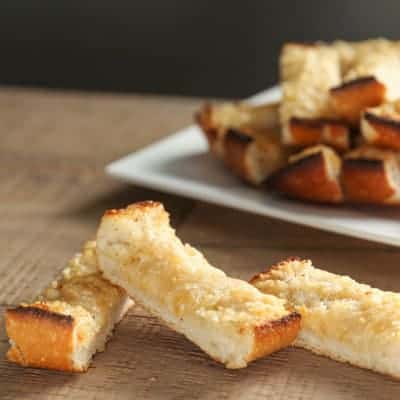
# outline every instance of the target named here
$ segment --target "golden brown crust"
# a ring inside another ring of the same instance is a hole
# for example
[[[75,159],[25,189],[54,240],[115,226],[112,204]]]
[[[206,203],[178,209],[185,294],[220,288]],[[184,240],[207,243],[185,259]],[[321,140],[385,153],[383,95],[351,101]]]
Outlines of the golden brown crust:
[[[329,145],[339,152],[342,152],[350,149],[351,145],[351,131],[348,125],[347,125],[341,121],[329,120],[323,120],[323,129],[321,143]]]
[[[350,129],[346,124],[340,121],[321,118],[314,119],[294,117],[290,119],[288,128],[290,131],[290,140],[289,144],[296,146],[309,146],[319,144],[327,144],[339,151],[347,151],[350,147]]]
[[[306,146],[318,143],[321,139],[322,133],[322,125],[320,119],[311,119],[292,117],[289,122],[289,127],[291,135],[291,142],[290,144],[302,146]]]
[[[373,76],[369,76],[356,79],[346,82],[341,85],[331,89],[331,96],[334,108],[340,117],[354,124],[358,124],[360,117],[362,111],[369,107],[373,107],[379,105],[385,101],[386,89],[384,85],[378,81]]]
[[[73,337],[74,321],[72,317],[55,313],[47,309],[46,304],[33,306],[20,306],[16,308],[7,310],[5,318],[7,334],[12,341],[17,345],[11,347],[7,354],[7,358],[11,361],[18,363],[24,366],[29,366],[67,371],[74,370],[71,356],[73,348]]]
[[[363,119],[368,123],[370,127],[374,130],[375,136],[371,144],[379,147],[397,150],[400,150],[400,119],[396,120],[389,117],[379,115],[366,111],[363,115]]]
[[[301,316],[298,312],[293,312],[281,319],[259,327],[256,329],[257,344],[254,358],[258,358],[258,354],[269,354],[281,348],[283,348],[291,344],[296,338],[301,326]],[[298,257],[290,257],[278,264],[272,266],[265,271],[257,274],[250,279],[249,283],[253,285],[259,280],[261,280],[271,269],[278,268],[281,263],[293,260],[298,260]]]
[[[275,269],[279,269],[281,266],[293,261],[305,261],[305,260],[298,256],[289,256],[279,262],[274,264],[262,271],[253,276],[249,281],[249,283],[253,285],[259,281],[266,279],[266,278],[271,271]]]
[[[344,160],[342,170],[341,180],[346,198],[351,202],[360,203],[368,203],[381,204],[391,197],[395,192],[392,186],[389,184],[387,174],[384,167],[384,161],[376,159],[361,159],[351,158]]]
[[[278,320],[272,321],[260,326],[256,327],[255,334],[256,339],[254,349],[248,361],[254,360],[261,357],[272,353],[290,345],[295,339],[300,329],[301,317],[299,313],[294,312]]]
[[[137,202],[132,205],[127,207],[128,208],[116,209],[109,209],[105,211],[104,216],[108,216],[125,215],[130,212],[129,211],[130,207],[136,209],[141,210],[145,210],[149,208],[153,208],[156,209],[163,205],[159,202],[150,200],[145,200],[143,201]]]
[[[339,183],[329,175],[327,168],[327,161],[323,152],[316,152],[300,158],[295,161],[290,163],[276,173],[271,176],[267,183],[269,187],[289,197],[323,203],[338,203],[342,201],[342,192]]]

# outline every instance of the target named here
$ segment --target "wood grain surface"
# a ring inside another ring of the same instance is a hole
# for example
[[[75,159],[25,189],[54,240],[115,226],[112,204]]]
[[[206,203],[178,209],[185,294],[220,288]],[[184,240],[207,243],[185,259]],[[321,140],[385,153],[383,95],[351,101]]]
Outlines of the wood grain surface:
[[[59,273],[65,263],[87,238],[93,237],[100,217],[106,208],[123,206],[134,201],[149,199],[162,201],[171,213],[173,223],[182,239],[200,248],[212,263],[233,276],[246,279],[267,266],[287,256],[296,255],[311,258],[316,265],[334,272],[346,273],[361,281],[386,289],[400,291],[400,249],[319,231],[128,185],[110,180],[103,172],[104,165],[110,161],[135,150],[189,123],[200,100],[127,95],[105,95],[1,88],[0,93],[0,203],[2,219],[0,226],[0,311],[2,316],[5,308],[31,299]],[[8,346],[2,319],[0,327],[0,399],[265,399],[400,399],[400,382],[374,373],[329,360],[300,349],[289,348],[252,364],[246,369],[233,371],[225,369],[210,359],[182,336],[165,327],[136,305],[117,328],[105,351],[95,356],[92,366],[85,374],[70,374],[20,367],[7,362],[4,356]]]

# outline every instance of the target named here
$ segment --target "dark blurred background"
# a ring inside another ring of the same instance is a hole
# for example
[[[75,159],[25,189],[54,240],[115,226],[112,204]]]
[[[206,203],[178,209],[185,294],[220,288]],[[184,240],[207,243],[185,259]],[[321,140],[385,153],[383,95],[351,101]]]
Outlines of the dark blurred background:
[[[372,0],[310,1],[259,1],[119,0],[73,1],[41,0],[1,0],[0,5],[0,36],[1,46],[0,83],[5,84],[171,94],[218,97],[243,97],[272,85],[277,81],[277,58],[281,44],[287,40],[309,41],[341,38],[354,40],[380,36],[400,38],[400,0],[376,1]]]

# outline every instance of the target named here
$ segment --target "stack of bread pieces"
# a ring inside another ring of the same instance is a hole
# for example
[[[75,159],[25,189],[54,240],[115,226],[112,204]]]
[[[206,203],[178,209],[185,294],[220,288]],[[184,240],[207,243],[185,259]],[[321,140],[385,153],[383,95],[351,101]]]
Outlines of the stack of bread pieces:
[[[400,42],[383,39],[375,39],[361,42],[349,42],[339,41],[331,43],[318,42],[313,44],[288,43],[283,46],[280,57],[280,70],[282,97],[279,103],[256,105],[246,102],[218,104],[206,104],[196,115],[196,120],[208,140],[210,152],[223,160],[232,171],[245,181],[254,185],[264,184],[272,190],[292,198],[321,203],[335,203],[400,204]]]
[[[400,294],[384,292],[356,282],[349,278],[336,275],[314,268],[309,260],[289,259],[256,276],[249,282],[229,277],[221,270],[212,266],[197,249],[181,242],[170,225],[168,214],[161,203],[148,201],[133,204],[124,209],[106,211],[102,219],[97,234],[96,242],[88,242],[81,253],[74,257],[59,279],[52,283],[36,301],[6,311],[5,321],[11,347],[8,353],[9,360],[27,366],[73,371],[86,370],[94,353],[102,350],[113,328],[132,303],[129,296],[174,330],[184,335],[214,359],[229,368],[244,368],[250,362],[292,344],[332,358],[400,378],[400,368],[397,358],[400,347]]]

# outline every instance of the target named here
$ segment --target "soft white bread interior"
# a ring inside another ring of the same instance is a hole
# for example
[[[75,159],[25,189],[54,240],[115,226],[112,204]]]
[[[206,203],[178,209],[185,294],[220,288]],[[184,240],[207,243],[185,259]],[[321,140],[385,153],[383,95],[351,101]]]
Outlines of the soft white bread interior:
[[[96,245],[93,240],[85,244],[81,253],[77,254],[63,271],[61,277],[44,290],[35,302],[7,310],[5,316],[6,327],[11,346],[7,354],[9,360],[25,366],[71,371],[83,371],[88,369],[92,356],[98,351],[103,351],[107,340],[110,336],[115,325],[133,303],[127,296],[125,291],[105,280],[97,268],[96,251]]]
[[[318,354],[324,355],[338,361],[348,362],[354,365],[400,378],[400,294],[391,292],[385,292],[357,282],[346,276],[336,275],[313,267],[311,261],[292,259],[279,264],[253,278],[251,282],[263,293],[271,294],[279,297],[301,314],[302,318],[302,326],[295,345],[308,349]]]
[[[162,204],[150,201],[134,204],[124,209],[107,211],[103,218],[97,233],[98,257],[99,265],[105,276],[112,282],[126,289],[129,294],[149,311],[158,317],[173,329],[183,334],[216,360],[224,364],[229,368],[239,368],[246,367],[248,362],[277,350],[290,344],[296,336],[300,322],[298,314],[288,311],[284,306],[284,301],[274,296],[263,294],[246,282],[227,277],[224,272],[210,265],[200,252],[187,244],[183,244],[175,234],[169,223],[169,216]]]

